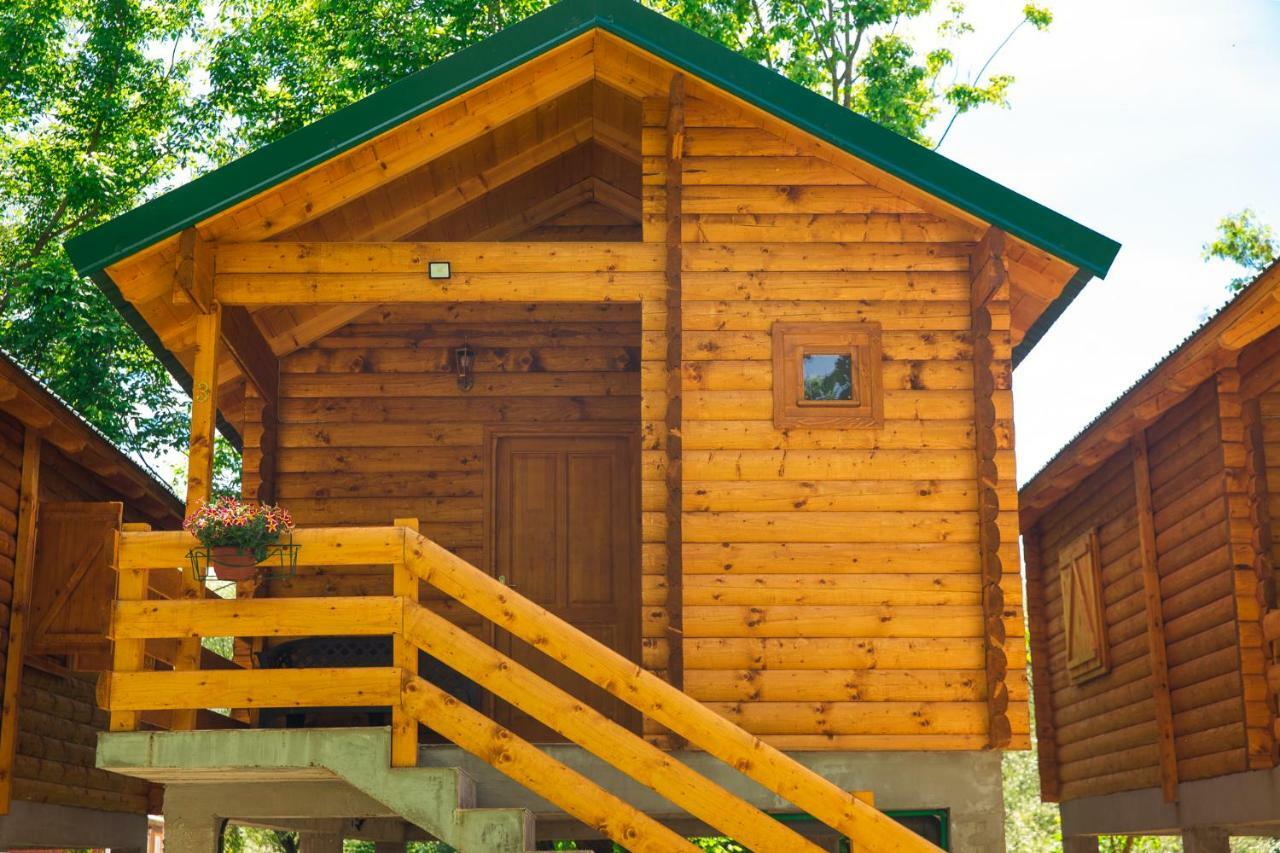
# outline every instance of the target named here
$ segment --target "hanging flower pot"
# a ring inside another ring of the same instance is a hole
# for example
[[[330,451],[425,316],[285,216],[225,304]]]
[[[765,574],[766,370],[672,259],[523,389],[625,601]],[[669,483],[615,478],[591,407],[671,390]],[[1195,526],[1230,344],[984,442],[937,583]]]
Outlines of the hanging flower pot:
[[[200,506],[185,520],[184,528],[198,539],[203,547],[192,552],[193,567],[204,561],[204,567],[211,567],[220,581],[242,581],[254,579],[260,573],[260,565],[270,554],[287,552],[291,559],[296,559],[296,545],[280,545],[282,538],[288,538],[294,526],[288,510],[278,507],[224,497],[213,503]],[[204,576],[198,567],[197,575]]]
[[[209,562],[217,578],[224,581],[242,581],[252,579],[256,574],[259,560],[253,552],[246,552],[235,546],[218,546],[209,549]]]

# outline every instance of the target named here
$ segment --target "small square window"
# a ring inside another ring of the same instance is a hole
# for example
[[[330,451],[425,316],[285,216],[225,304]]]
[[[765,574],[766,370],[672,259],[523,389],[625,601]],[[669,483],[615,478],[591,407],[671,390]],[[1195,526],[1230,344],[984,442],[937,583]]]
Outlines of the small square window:
[[[796,323],[779,321],[773,327],[774,387],[774,422],[777,427],[843,428],[876,427],[883,424],[881,381],[880,326],[873,323]]]
[[[854,378],[855,358],[853,352],[835,353],[815,353],[805,352],[802,357],[802,385],[799,403],[857,402]]]

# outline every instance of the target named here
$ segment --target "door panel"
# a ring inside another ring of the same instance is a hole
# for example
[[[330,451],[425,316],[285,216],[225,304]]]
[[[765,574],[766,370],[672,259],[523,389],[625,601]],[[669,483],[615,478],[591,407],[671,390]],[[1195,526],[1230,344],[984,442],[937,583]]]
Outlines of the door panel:
[[[519,592],[631,660],[640,661],[640,596],[636,461],[636,443],[630,434],[582,432],[570,434],[514,434],[492,438],[492,491],[490,514],[493,572]],[[498,632],[495,643],[503,652],[616,721],[638,730],[640,714],[505,632]],[[523,737],[539,742],[563,741],[560,736],[502,702],[494,702],[497,720]]]

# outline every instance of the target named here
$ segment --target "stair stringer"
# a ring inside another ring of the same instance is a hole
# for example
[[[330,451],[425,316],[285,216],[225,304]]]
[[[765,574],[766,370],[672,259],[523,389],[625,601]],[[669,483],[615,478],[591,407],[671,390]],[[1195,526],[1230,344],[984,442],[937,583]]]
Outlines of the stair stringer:
[[[497,853],[522,853],[533,848],[535,835],[533,813],[521,808],[474,808],[474,780],[460,769],[417,767],[391,768],[385,758],[390,754],[390,729],[364,730],[372,742],[355,753],[344,749],[325,748],[322,760],[324,766],[362,792],[385,805],[411,823],[429,832],[463,853],[490,851]]]

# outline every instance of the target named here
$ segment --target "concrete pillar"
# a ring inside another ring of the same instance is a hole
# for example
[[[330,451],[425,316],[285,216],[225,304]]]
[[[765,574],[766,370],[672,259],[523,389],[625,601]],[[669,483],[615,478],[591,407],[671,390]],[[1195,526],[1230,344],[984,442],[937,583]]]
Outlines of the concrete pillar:
[[[198,813],[194,814],[182,812],[175,813],[166,807],[165,816],[164,853],[219,853],[221,837],[222,821],[216,816]]]
[[[343,853],[343,839],[341,835],[334,833],[299,832],[299,853]]]
[[[1229,853],[1229,835],[1227,830],[1215,827],[1199,827],[1183,831],[1183,853]]]
[[[376,842],[374,849],[375,853],[405,853],[407,845],[403,842]]]
[[[1063,853],[1098,853],[1099,849],[1099,842],[1097,836],[1068,836],[1063,838]]]

